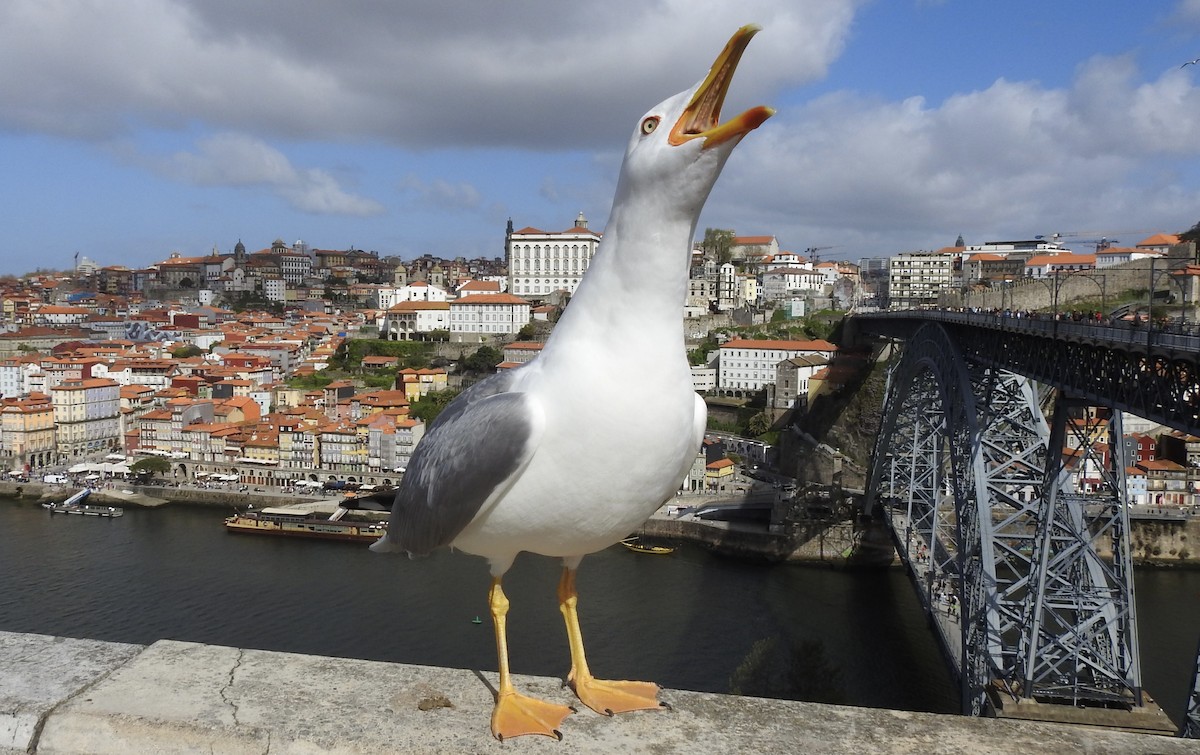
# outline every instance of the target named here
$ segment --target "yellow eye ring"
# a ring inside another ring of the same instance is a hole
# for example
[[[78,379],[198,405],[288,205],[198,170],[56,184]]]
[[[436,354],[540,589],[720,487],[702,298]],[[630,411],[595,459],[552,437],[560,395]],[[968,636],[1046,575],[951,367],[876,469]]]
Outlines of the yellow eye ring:
[[[649,116],[642,121],[640,128],[641,133],[644,135],[649,135],[656,129],[660,121],[659,116]]]

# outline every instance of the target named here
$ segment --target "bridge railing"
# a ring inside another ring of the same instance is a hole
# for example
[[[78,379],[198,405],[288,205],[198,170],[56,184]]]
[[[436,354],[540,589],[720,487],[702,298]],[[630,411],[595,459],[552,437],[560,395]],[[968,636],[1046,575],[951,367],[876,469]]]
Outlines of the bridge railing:
[[[1125,320],[1076,320],[1063,314],[1056,318],[1035,313],[1011,312],[978,312],[944,309],[922,309],[918,310],[898,310],[859,314],[854,317],[870,320],[902,319],[931,320],[1075,340],[1085,340],[1123,347],[1182,352],[1200,353],[1200,323],[1137,323]]]

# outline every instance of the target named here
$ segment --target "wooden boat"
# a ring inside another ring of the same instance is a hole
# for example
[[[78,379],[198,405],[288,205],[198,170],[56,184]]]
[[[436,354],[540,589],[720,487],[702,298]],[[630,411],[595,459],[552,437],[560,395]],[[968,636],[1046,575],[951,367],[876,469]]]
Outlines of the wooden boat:
[[[634,552],[658,555],[664,555],[672,553],[676,549],[672,547],[647,545],[641,542],[637,537],[631,537],[622,540],[621,544]]]
[[[265,508],[259,511],[238,513],[225,519],[226,531],[237,533],[366,542],[374,542],[386,532],[386,523],[350,521],[326,518],[317,514],[283,508]]]

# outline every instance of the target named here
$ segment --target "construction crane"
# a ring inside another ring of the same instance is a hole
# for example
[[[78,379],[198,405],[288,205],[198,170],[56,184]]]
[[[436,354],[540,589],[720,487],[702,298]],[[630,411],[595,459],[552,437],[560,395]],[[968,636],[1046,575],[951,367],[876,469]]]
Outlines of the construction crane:
[[[1100,252],[1119,242],[1119,239],[1111,239],[1106,237],[1102,237],[1098,239],[1075,239],[1068,241],[1056,241],[1063,245],[1088,244],[1094,245],[1095,252]]]
[[[820,262],[820,252],[826,250],[836,248],[836,245],[830,245],[828,246],[819,246],[807,248],[804,252],[805,256],[815,265]]]
[[[1122,231],[1086,231],[1062,233],[1058,232],[1052,234],[1048,237],[1050,241],[1064,245],[1085,244],[1092,244],[1097,252],[1109,248],[1120,240],[1112,237],[1116,235],[1138,235],[1158,233],[1158,230],[1126,230]],[[1096,238],[1078,238],[1080,237],[1098,237]],[[1047,237],[1038,236],[1038,239]]]

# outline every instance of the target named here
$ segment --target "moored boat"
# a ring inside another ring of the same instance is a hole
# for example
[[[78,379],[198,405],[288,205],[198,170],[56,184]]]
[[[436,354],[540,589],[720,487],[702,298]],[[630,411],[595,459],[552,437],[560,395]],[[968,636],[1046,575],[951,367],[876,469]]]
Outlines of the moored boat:
[[[374,542],[386,532],[386,523],[354,521],[326,518],[316,514],[283,508],[266,508],[261,510],[235,514],[225,519],[226,531],[241,533],[336,540]]]
[[[649,545],[642,543],[637,537],[630,537],[621,541],[622,545],[631,550],[636,552],[657,555],[664,555],[672,553],[676,549],[673,547]]]
[[[90,489],[85,488],[61,502],[49,502],[41,505],[52,513],[59,513],[112,518],[122,516],[124,512],[121,508],[109,506],[100,506],[85,504],[84,502],[91,493]]]

